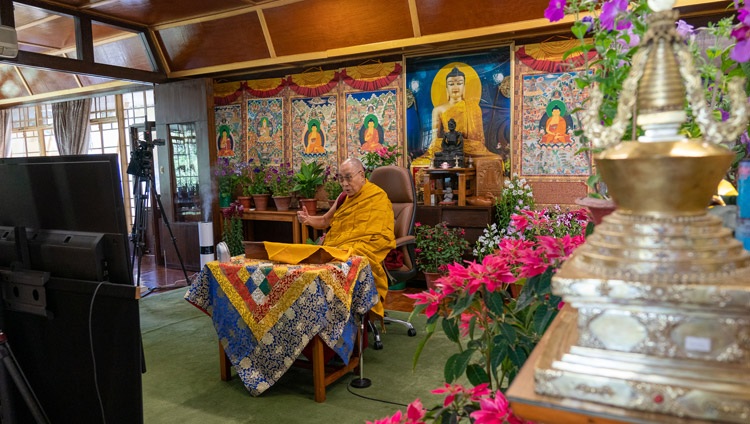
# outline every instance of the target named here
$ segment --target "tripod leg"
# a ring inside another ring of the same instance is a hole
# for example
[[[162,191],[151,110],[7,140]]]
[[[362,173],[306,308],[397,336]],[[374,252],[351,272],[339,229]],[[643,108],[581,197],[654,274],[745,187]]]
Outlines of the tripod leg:
[[[165,213],[161,200],[161,196],[157,193],[155,193],[155,196],[162,220],[163,221],[172,241],[174,248],[181,266],[181,268],[185,277],[186,284],[190,286],[190,281],[180,252],[178,247],[168,219]],[[153,173],[151,176],[152,185],[156,186]]]
[[[2,399],[3,417],[3,422],[14,423],[16,421],[11,407],[12,403],[8,392],[7,375],[10,375],[29,409],[36,423],[41,424],[45,424],[49,422],[46,418],[37,400],[31,391],[16,364],[14,360],[9,354],[8,350],[4,342],[0,342],[0,355],[2,358],[3,367],[2,365],[3,380],[1,388],[3,389]],[[10,409],[10,420],[6,422],[6,408]]]
[[[144,253],[145,239],[145,233],[147,225],[146,214],[146,207],[150,193],[151,180],[137,175],[134,185],[134,194],[136,198],[136,207],[135,216],[131,238],[133,245],[133,257],[131,262],[133,266],[137,268],[136,286],[140,287],[142,258]]]

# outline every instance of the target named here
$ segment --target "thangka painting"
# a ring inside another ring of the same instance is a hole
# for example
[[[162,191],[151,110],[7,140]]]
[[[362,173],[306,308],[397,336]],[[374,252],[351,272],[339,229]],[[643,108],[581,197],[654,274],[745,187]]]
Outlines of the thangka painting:
[[[324,166],[330,165],[335,167],[337,163],[337,108],[335,96],[322,96],[324,97],[300,98],[292,99],[291,112],[292,164],[294,169],[298,169],[301,163],[317,162]]]
[[[406,58],[407,120],[407,150],[414,166],[428,165],[436,150],[440,152],[443,136],[448,130],[448,123],[452,118],[456,124],[456,131],[461,132],[464,139],[464,153],[476,157],[486,157],[509,158],[511,134],[511,50],[509,45],[485,51],[439,56]]]
[[[241,105],[214,106],[214,115],[216,131],[216,142],[218,157],[234,158],[235,157],[240,160],[244,160],[243,154],[244,150],[244,143],[242,135],[242,116]]]
[[[521,136],[521,176],[585,176],[591,173],[591,154],[575,153],[584,146],[581,137],[574,135],[574,130],[580,128],[580,112],[572,112],[588,98],[588,90],[580,90],[575,83],[577,72],[544,73],[522,76],[522,113]]]
[[[263,164],[278,164],[284,162],[283,147],[283,98],[263,98],[247,100],[247,118],[248,144],[247,157]]]
[[[384,90],[381,91],[347,93],[346,98],[346,139],[347,156],[354,157],[361,157],[370,152],[375,152],[380,148],[392,145],[398,145],[397,90]]]

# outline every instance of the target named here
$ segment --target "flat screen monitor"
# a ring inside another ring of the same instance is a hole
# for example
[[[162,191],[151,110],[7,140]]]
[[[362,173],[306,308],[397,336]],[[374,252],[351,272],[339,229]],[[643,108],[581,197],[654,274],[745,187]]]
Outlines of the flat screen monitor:
[[[29,238],[44,236],[49,241],[56,239],[44,231],[101,234],[101,243],[97,248],[103,262],[102,278],[106,281],[118,284],[133,284],[131,260],[129,253],[128,228],[126,221],[118,156],[113,154],[50,157],[0,158],[0,228],[25,227]],[[80,260],[81,249],[76,251],[70,244],[57,246],[56,261],[73,263],[76,254]],[[0,266],[8,266],[10,262],[20,259],[7,254],[10,248],[0,248]],[[15,241],[2,231],[0,243],[11,244]],[[64,270],[68,273],[60,276],[68,278],[83,278],[86,276],[68,275],[71,270]],[[33,263],[49,263],[49,259],[32,258]],[[39,269],[40,271],[63,272],[63,267],[55,269]],[[73,240],[83,235],[70,234]]]

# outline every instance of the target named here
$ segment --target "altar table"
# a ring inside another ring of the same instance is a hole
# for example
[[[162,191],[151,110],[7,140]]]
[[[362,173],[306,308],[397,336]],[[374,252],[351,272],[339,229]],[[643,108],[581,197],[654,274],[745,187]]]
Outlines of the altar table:
[[[256,397],[272,386],[294,363],[309,342],[313,347],[313,377],[315,388],[315,401],[325,401],[325,386],[332,381],[332,376],[325,374],[322,361],[322,342],[331,348],[344,362],[346,373],[359,365],[359,355],[354,355],[357,332],[355,314],[366,314],[379,300],[369,263],[365,257],[353,256],[344,262],[293,265],[249,259],[238,256],[229,263],[209,262],[186,293],[185,299],[211,316],[222,347],[249,392]],[[337,372],[335,378],[341,377],[345,372]]]

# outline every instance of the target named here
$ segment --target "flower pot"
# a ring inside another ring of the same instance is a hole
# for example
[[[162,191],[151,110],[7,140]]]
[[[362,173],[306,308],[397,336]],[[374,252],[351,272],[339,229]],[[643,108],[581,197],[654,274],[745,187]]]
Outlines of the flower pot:
[[[423,272],[425,281],[428,289],[437,289],[436,282],[436,280],[443,276],[441,273],[435,272]]]
[[[247,196],[238,196],[237,199],[241,205],[242,205],[245,210],[249,210],[251,207],[251,197]]]
[[[231,193],[220,193],[219,196],[219,207],[222,208],[229,207],[231,203]]]
[[[575,200],[575,203],[580,206],[587,207],[595,224],[600,224],[605,216],[613,212],[617,206],[612,200],[606,199],[601,199],[590,197],[583,197]]]
[[[307,212],[311,215],[315,215],[317,212],[317,199],[312,198],[314,199],[299,199],[300,204],[300,208],[306,208]]]
[[[273,199],[275,204],[278,211],[288,211],[290,206],[291,200],[291,196],[273,196]]]
[[[268,209],[268,205],[270,194],[253,194],[252,196],[256,211],[264,211]]]

